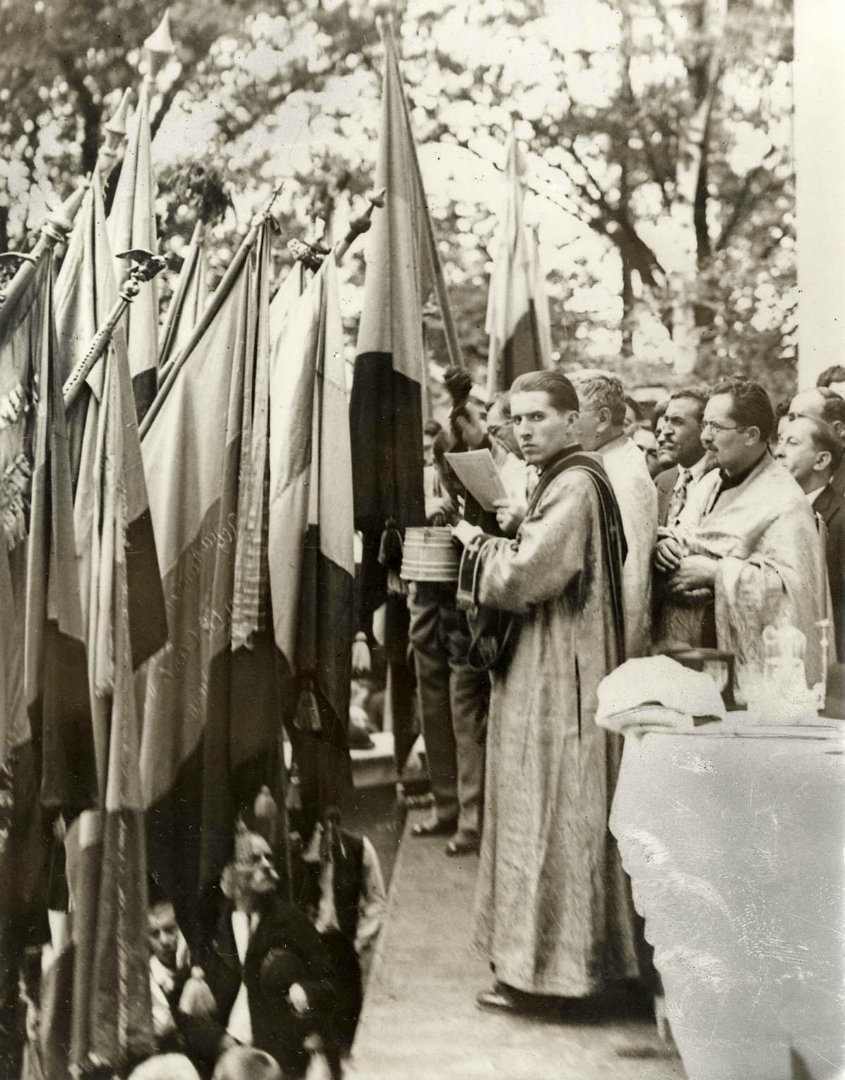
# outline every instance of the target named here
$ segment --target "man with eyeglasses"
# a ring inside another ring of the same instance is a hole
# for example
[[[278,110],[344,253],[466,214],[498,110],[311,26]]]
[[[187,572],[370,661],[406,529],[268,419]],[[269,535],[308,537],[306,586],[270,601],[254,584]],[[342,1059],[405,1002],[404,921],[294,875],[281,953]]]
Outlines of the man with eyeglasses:
[[[714,456],[706,450],[701,440],[703,415],[707,401],[707,391],[696,387],[686,387],[672,393],[662,419],[658,439],[659,449],[673,459],[673,466],[658,473],[654,481],[658,494],[658,526],[675,527],[688,499],[700,481],[716,464]]]
[[[827,584],[824,557],[810,506],[799,486],[767,450],[776,423],[771,403],[762,385],[736,376],[716,384],[707,400],[702,423],[701,443],[715,455],[718,467],[701,480],[676,524],[656,545],[655,566],[665,577],[665,597],[660,616],[659,634],[665,640],[726,650],[735,656],[739,680],[738,697],[743,700],[742,676],[763,670],[762,632],[767,625],[792,624],[806,636],[806,674],[811,684],[821,676],[821,656],[816,623],[825,617]]]

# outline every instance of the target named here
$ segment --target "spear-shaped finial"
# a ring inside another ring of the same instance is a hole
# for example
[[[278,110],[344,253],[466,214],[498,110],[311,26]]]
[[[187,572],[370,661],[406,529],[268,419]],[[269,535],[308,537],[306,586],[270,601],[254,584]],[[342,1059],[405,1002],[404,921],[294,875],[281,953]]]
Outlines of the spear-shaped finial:
[[[170,9],[167,7],[160,22],[154,31],[144,42],[143,48],[148,68],[148,78],[154,81],[160,71],[176,51],[171,37],[170,20]]]
[[[125,89],[116,110],[104,128],[105,137],[97,157],[97,170],[104,175],[110,170],[118,155],[121,146],[126,137],[129,106],[132,94],[131,89]]]

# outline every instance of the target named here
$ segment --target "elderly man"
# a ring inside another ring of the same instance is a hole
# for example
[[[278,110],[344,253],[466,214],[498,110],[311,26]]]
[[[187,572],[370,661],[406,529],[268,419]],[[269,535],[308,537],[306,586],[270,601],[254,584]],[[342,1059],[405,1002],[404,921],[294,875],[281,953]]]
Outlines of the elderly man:
[[[277,894],[278,876],[274,868],[271,848],[263,837],[240,826],[235,841],[235,860],[224,871],[222,886],[225,901],[213,936],[200,953],[207,983],[216,1003],[220,1050],[232,1045],[254,1046],[271,1054],[279,1063],[287,1080],[302,1077],[308,1064],[304,1041],[314,1031],[328,1030],[328,1019],[334,1006],[333,971],[320,936],[305,914]]]
[[[624,539],[618,507],[599,456],[579,451],[578,399],[570,381],[559,372],[545,371],[521,375],[512,386],[511,406],[515,429],[526,460],[540,469],[540,477],[515,539],[486,536],[464,521],[454,528],[456,536],[470,547],[463,559],[476,559],[478,599],[487,609],[514,614],[509,650],[493,671],[489,723],[484,828],[476,898],[475,941],[495,970],[497,985],[477,998],[481,1008],[515,1009],[530,1003],[532,994],[579,998],[599,992],[607,982],[639,974],[633,908],[617,850],[606,825],[619,765],[620,742],[595,725],[597,683],[624,658],[622,570]],[[515,513],[503,505],[498,512],[500,527],[509,533]]]
[[[841,439],[845,438],[845,400],[831,388],[821,386],[797,393],[790,403],[787,416],[799,415],[811,417],[829,426]],[[845,462],[840,462],[831,479],[831,487],[840,495],[845,494]]]
[[[831,488],[831,479],[843,457],[843,443],[832,427],[814,417],[792,414],[782,429],[775,456],[788,470],[804,492],[814,511],[824,521],[828,572],[833,612],[837,658],[840,663],[845,662],[845,554],[845,499]]]
[[[667,595],[661,610],[662,637],[696,646],[716,646],[735,655],[740,700],[744,700],[743,677],[758,675],[763,667],[762,632],[767,625],[792,624],[807,637],[807,676],[812,684],[821,676],[821,659],[816,624],[826,612],[826,574],[814,517],[804,494],[786,470],[769,455],[768,443],[774,428],[774,413],[768,396],[761,385],[738,377],[716,384],[707,402],[702,425],[702,443],[716,455],[719,468],[708,473],[699,483],[680,516],[678,524],[657,544],[655,566],[667,576]]]
[[[657,532],[657,494],[642,453],[624,433],[625,397],[621,382],[613,376],[597,375],[574,380],[580,403],[580,440],[584,449],[600,455],[620,509],[628,549],[623,572],[623,588],[626,635],[626,656],[630,658],[648,654],[651,637],[651,563]]]
[[[673,460],[673,465],[658,474],[655,481],[658,493],[658,526],[675,526],[688,499],[701,479],[715,464],[715,459],[707,453],[701,439],[701,423],[707,399],[705,390],[694,387],[686,387],[671,394],[661,421],[658,443],[661,451]]]

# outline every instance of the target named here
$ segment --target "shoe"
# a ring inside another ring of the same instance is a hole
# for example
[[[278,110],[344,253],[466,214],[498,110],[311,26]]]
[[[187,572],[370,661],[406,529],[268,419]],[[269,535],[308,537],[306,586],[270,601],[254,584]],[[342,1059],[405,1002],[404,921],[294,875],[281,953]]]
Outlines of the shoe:
[[[512,1012],[517,1011],[518,1007],[516,1000],[505,987],[497,983],[490,989],[479,993],[476,998],[476,1003],[479,1008],[492,1011],[507,1011]]]
[[[479,840],[477,836],[473,836],[456,834],[447,844],[444,850],[447,856],[452,857],[458,857],[470,854],[477,853],[479,849]]]
[[[435,819],[413,825],[410,831],[411,836],[420,838],[446,836],[454,833],[456,822],[453,820],[447,820]]]

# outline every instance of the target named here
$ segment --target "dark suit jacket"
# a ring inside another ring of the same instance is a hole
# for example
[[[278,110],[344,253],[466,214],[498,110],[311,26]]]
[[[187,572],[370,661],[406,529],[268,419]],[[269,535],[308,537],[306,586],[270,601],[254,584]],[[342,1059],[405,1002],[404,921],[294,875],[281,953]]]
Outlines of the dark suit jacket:
[[[813,506],[814,511],[822,518],[827,529],[827,562],[833,611],[837,660],[841,663],[845,663],[845,612],[842,607],[845,602],[845,498],[836,491],[832,485],[828,485],[817,498]]]
[[[679,474],[679,467],[676,465],[657,474],[654,481],[658,495],[658,526],[666,526],[671,495]]]
[[[202,954],[205,976],[217,1004],[220,1039],[223,1035],[242,980],[246,986],[253,1034],[253,1044],[275,1057],[287,1075],[297,1076],[304,1071],[306,1061],[303,1040],[312,1031],[321,1030],[334,1005],[333,975],[328,955],[318,933],[303,912],[276,896],[272,897],[250,939],[243,968],[240,963],[231,923],[232,905],[227,902],[223,907],[213,938]],[[296,980],[303,988],[308,998],[310,1013],[304,1018],[297,1015],[286,1000],[286,991],[268,989],[267,980],[262,977],[262,966],[271,951],[286,953],[303,972]]]

